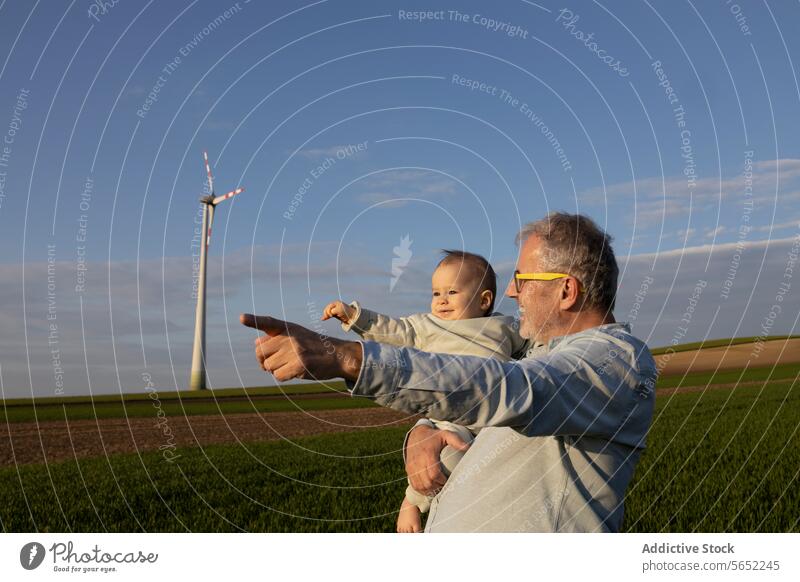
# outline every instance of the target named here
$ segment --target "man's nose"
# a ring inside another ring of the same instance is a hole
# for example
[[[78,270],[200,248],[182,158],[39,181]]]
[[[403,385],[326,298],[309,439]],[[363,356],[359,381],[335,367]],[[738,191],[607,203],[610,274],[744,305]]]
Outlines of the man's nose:
[[[509,282],[505,291],[505,295],[511,298],[517,298],[518,295],[516,291],[516,287],[513,275]]]

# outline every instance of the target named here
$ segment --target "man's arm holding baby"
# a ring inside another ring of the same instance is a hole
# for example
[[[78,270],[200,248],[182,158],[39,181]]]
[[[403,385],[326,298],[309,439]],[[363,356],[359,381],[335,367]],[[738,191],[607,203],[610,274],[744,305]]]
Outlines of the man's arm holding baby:
[[[465,442],[453,431],[437,429],[429,419],[420,419],[406,435],[403,446],[403,455],[406,471],[412,488],[427,495],[434,495],[446,484],[447,478],[441,469],[440,462],[442,450],[448,446],[465,453],[471,445]]]
[[[448,445],[462,451],[466,451],[471,446],[462,441],[457,434],[437,428],[432,421],[426,418],[422,418],[406,433],[402,450],[405,467],[411,486],[417,491],[423,492],[428,495],[433,495],[443,487],[447,479],[441,468],[439,461],[443,449]],[[512,359],[522,359],[534,348],[544,345],[533,340],[521,338],[516,333],[511,336],[512,344]]]

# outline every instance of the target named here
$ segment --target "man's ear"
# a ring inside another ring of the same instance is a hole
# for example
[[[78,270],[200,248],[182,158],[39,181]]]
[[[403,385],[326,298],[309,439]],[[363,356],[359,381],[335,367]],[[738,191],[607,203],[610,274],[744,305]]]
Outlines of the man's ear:
[[[563,309],[567,310],[577,305],[580,306],[580,288],[577,279],[570,277],[566,277],[561,288],[561,298],[560,298]]]
[[[488,309],[492,302],[494,296],[491,290],[483,290],[481,294],[480,306],[484,311]]]

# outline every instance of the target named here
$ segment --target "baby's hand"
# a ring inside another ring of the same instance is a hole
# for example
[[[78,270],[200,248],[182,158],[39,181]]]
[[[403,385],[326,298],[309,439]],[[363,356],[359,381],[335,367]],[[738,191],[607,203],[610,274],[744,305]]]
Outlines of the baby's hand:
[[[349,323],[355,312],[356,309],[343,303],[342,301],[337,300],[330,302],[325,308],[321,320],[326,320],[335,317],[345,324]]]

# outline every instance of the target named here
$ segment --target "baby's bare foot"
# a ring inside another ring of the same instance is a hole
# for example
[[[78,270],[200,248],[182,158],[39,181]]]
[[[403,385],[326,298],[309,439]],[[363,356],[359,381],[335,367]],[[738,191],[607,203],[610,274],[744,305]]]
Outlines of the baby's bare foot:
[[[418,533],[422,531],[421,522],[421,514],[418,507],[410,503],[408,500],[404,498],[399,513],[397,523],[397,533]]]

